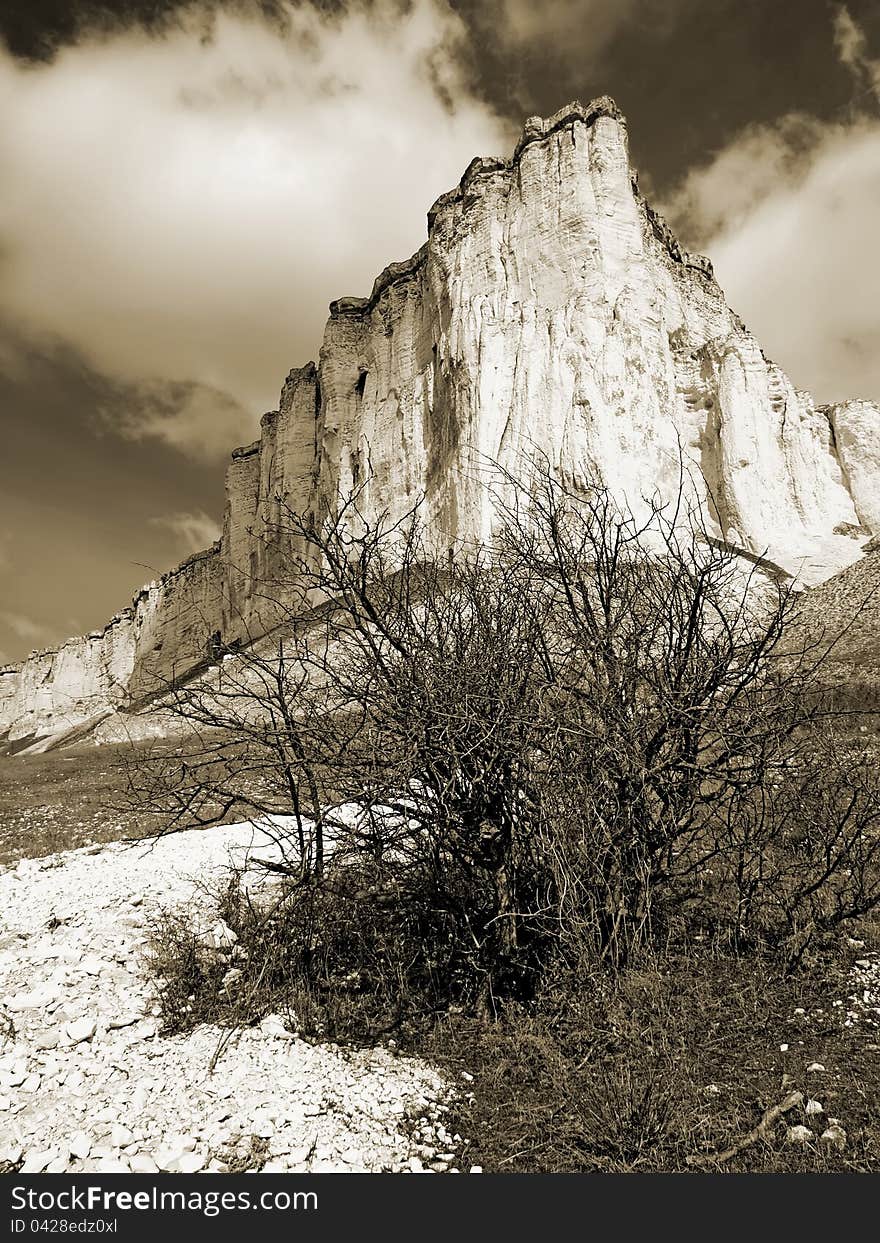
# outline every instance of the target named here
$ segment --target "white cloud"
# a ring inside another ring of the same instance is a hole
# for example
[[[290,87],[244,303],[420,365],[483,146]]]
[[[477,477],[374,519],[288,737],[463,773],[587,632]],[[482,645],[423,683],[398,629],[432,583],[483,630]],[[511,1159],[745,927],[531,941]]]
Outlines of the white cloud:
[[[868,41],[865,33],[854,20],[846,6],[838,6],[834,18],[834,41],[839,60],[852,74],[858,86],[862,87],[865,94],[872,93],[880,100],[880,58],[871,58],[868,48]]]
[[[183,512],[151,518],[151,524],[170,530],[176,537],[182,550],[187,554],[203,550],[220,537],[220,529],[217,523],[201,510],[195,513]]]
[[[785,368],[797,386],[809,388],[822,402],[860,396],[880,401],[880,247],[877,243],[877,206],[880,201],[880,117],[856,111],[847,122],[825,125],[802,115],[785,116],[776,125],[748,128],[707,165],[691,172],[665,209],[684,241],[709,253],[726,295],[770,355]],[[846,10],[839,10],[836,27],[838,56],[852,69],[878,63],[867,58],[866,42]]]
[[[0,611],[0,624],[6,627],[19,639],[26,643],[47,645],[57,641],[57,630],[44,625],[23,614],[9,611]]]
[[[740,229],[768,199],[781,188],[799,186],[809,171],[825,131],[815,118],[798,113],[787,115],[771,126],[752,126],[740,132],[732,143],[716,154],[710,163],[692,170],[679,187],[666,210],[679,223],[684,222],[692,245],[707,245],[720,234]]]
[[[601,48],[622,24],[630,18],[634,10],[645,5],[646,0],[545,0],[541,3],[535,3],[531,0],[495,0],[495,7],[500,17],[499,32],[505,41],[525,45],[535,42],[554,43],[562,36],[571,37],[589,30],[588,46],[595,52]]]
[[[437,195],[454,185],[473,155],[506,152],[514,137],[484,103],[473,97],[461,68],[465,26],[443,0],[417,0],[409,7],[381,0],[369,9],[356,4],[340,17],[321,16],[310,6],[290,7],[284,33],[253,16],[220,14],[209,40],[196,19],[160,37],[139,30],[86,38],[47,65],[25,66],[0,51],[0,267],[0,310],[33,334],[62,339],[106,375],[139,388],[122,432],[160,437],[188,451],[223,454],[234,440],[251,435],[258,414],[274,405],[286,369],[316,355],[330,298],[367,291],[381,267],[414,251],[425,238],[425,212]],[[167,403],[171,385],[188,395],[177,414]],[[210,391],[228,395],[211,416]]]
[[[195,459],[210,458],[220,452],[225,457],[237,443],[244,430],[254,430],[253,412],[222,390],[195,382],[175,382],[164,380],[132,381],[114,399],[96,411],[96,427],[109,429],[130,440],[157,438]]]

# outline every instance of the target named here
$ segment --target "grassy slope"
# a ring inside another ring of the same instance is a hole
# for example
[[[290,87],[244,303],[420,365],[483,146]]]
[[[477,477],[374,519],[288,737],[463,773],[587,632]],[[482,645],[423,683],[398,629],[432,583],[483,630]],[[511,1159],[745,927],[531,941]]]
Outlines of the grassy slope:
[[[880,548],[822,584],[803,593],[800,598],[796,616],[806,635],[821,644],[839,636],[832,646],[823,675],[825,683],[839,690],[840,707],[880,714]],[[869,728],[878,728],[880,718],[875,718]]]
[[[140,835],[151,828],[136,811],[124,806],[125,778],[123,760],[131,751],[127,745],[100,747],[86,745],[35,756],[0,757],[0,864],[12,864],[22,857],[37,858],[60,851]]]
[[[625,976],[610,1011],[580,1016],[575,998],[557,1024],[524,1019],[489,1028],[463,1022],[437,1031],[425,1051],[455,1071],[472,1075],[473,1100],[462,1109],[455,1128],[472,1138],[470,1158],[488,1172],[687,1171],[689,1157],[724,1150],[755,1127],[766,1110],[795,1089],[825,1106],[818,1121],[798,1108],[769,1130],[768,1136],[717,1168],[730,1172],[878,1172],[880,1162],[880,1032],[864,1017],[847,1027],[848,967],[863,951],[844,944],[838,953],[787,981],[770,964],[756,960],[724,961],[708,955],[662,960]],[[842,1152],[818,1141],[831,1116],[839,1119],[848,1136]],[[814,1140],[801,1148],[787,1143],[787,1124],[809,1124]],[[869,945],[880,946],[877,925],[863,930]],[[807,1072],[812,1063],[822,1063],[825,1073]]]

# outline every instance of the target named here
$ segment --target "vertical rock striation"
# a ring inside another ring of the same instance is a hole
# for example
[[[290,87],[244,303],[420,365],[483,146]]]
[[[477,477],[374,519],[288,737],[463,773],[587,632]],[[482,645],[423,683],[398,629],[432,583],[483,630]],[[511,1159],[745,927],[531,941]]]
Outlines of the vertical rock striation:
[[[209,660],[216,642],[246,641],[272,625],[272,588],[283,568],[286,550],[276,531],[282,508],[328,510],[353,487],[363,485],[366,511],[399,514],[421,497],[437,547],[490,536],[494,517],[486,470],[494,462],[526,479],[539,453],[574,485],[596,472],[633,507],[651,495],[675,496],[684,463],[687,492],[706,507],[718,537],[816,583],[859,558],[863,543],[880,529],[880,408],[864,400],[819,407],[770,361],[725,300],[707,259],[686,253],[641,194],[629,162],[625,122],[612,100],[602,97],[586,107],[575,102],[547,120],[529,119],[511,159],[477,159],[428,212],[428,241],[410,260],[386,268],[367,297],[333,301],[318,362],[289,373],[278,410],[263,416],[260,441],[232,453],[222,540],[150,586],[103,631],[32,656],[20,667],[0,672],[0,728],[15,737],[73,724],[105,705],[148,694],[157,679]]]

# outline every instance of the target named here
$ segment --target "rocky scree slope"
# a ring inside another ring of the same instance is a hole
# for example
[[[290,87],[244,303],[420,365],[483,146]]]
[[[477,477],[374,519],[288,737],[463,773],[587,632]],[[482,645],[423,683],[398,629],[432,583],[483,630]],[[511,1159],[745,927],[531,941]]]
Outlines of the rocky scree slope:
[[[831,652],[832,664],[849,664],[859,677],[880,684],[880,539],[869,542],[863,559],[825,582],[803,593],[798,602],[798,619],[806,634],[816,640],[822,637],[829,641],[837,637]]]
[[[237,1034],[208,1073],[222,1030],[202,1025],[186,1037],[163,1038],[142,959],[151,912],[197,901],[204,882],[273,848],[249,825],[181,833],[149,843],[88,848],[20,863],[0,873],[0,1170],[117,1172],[328,1171],[440,1171],[453,1167],[464,1146],[442,1123],[452,1089],[434,1068],[384,1048],[356,1051],[304,1042],[277,1015]],[[226,936],[206,908],[206,943]]]

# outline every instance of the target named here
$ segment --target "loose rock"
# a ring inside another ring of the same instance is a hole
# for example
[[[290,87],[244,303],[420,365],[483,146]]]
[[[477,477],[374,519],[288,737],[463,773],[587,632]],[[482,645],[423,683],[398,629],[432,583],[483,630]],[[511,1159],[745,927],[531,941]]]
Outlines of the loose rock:
[[[820,1137],[821,1142],[838,1150],[842,1150],[846,1147],[847,1136],[846,1132],[839,1124],[830,1126],[824,1131]]]
[[[201,901],[202,881],[221,876],[232,855],[271,853],[275,846],[248,826],[225,826],[210,833],[181,833],[146,847],[118,844],[102,848],[99,859],[84,850],[57,855],[50,866],[0,872],[0,910],[11,935],[0,939],[0,998],[16,1001],[13,1040],[0,1028],[0,1144],[20,1149],[30,1172],[59,1168],[106,1172],[123,1169],[150,1174],[166,1169],[209,1171],[264,1168],[267,1160],[292,1169],[320,1168],[378,1170],[403,1167],[415,1155],[422,1166],[445,1163],[454,1147],[438,1125],[452,1090],[434,1068],[384,1048],[357,1052],[297,1040],[294,1016],[271,1015],[259,1026],[236,1033],[211,1075],[207,1072],[223,1030],[203,1025],[185,1037],[163,1037],[143,956],[153,911]],[[411,1120],[418,1117],[434,1128],[411,1140]],[[227,950],[229,941],[213,918],[204,923]]]

